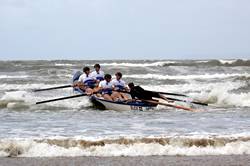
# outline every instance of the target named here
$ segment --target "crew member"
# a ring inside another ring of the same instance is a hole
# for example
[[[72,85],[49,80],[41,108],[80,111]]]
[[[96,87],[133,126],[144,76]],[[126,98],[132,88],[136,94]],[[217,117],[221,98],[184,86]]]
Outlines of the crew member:
[[[127,91],[128,89],[126,85],[125,81],[124,81],[120,78],[122,78],[122,73],[120,72],[118,72],[115,74],[116,78],[112,80],[113,88],[116,92],[113,92],[113,94],[119,98],[121,100],[128,100],[128,98],[126,94],[118,91]]]
[[[73,85],[75,86],[73,87],[79,87],[82,91],[88,93],[86,94],[91,94],[93,93],[93,89],[96,85],[95,86],[95,81],[91,75],[90,72],[90,68],[88,67],[84,67],[83,69],[83,73],[79,78],[77,83]]]
[[[129,83],[128,85],[130,89],[130,94],[133,100],[134,99],[149,100],[154,100],[152,99],[153,97],[160,98],[161,98],[169,102],[173,102],[171,101],[170,101],[164,96],[159,93],[145,90],[142,87],[138,86],[134,86],[134,83],[130,82],[132,83]]]
[[[104,80],[104,73],[101,69],[100,64],[95,64],[94,66],[95,72],[94,70],[91,74],[91,76],[96,80],[97,86],[99,82],[103,80]]]
[[[113,100],[112,91],[112,87],[111,78],[112,78],[110,74],[105,74],[104,79],[104,80],[100,82],[98,88],[97,87],[97,92],[100,92],[102,95],[104,99],[109,100]]]

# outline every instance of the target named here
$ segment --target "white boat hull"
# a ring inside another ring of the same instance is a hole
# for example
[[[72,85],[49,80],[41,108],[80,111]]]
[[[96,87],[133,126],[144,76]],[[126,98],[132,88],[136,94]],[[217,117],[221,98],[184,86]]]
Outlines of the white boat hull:
[[[108,110],[123,111],[129,111],[133,110],[142,111],[154,110],[155,109],[157,105],[154,105],[142,102],[127,102],[129,103],[121,102],[117,102],[111,101],[96,97],[97,96],[93,96],[92,95],[91,100],[95,105],[97,104],[101,104],[105,107],[103,108]]]

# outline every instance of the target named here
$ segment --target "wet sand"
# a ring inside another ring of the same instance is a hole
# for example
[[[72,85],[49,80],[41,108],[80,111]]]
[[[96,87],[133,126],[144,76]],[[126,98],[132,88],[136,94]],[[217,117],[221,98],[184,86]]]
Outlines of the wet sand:
[[[235,166],[250,166],[250,155],[229,155],[225,156],[221,155],[219,156],[153,156],[131,157],[44,157],[38,158],[40,157],[32,158],[0,158],[0,166],[24,166],[22,165],[29,166],[47,165],[58,166],[77,166],[84,165],[93,166],[97,165],[108,166],[129,166],[134,165],[132,166],[151,165],[182,165],[189,166],[193,165],[212,166],[220,166],[224,165]]]

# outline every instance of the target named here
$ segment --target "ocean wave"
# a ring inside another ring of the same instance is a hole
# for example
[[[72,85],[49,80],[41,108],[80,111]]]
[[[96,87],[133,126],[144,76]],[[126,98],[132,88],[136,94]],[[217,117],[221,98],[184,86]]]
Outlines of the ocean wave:
[[[35,108],[43,109],[50,108],[48,109],[52,111],[54,110],[58,110],[54,108],[69,109],[69,107],[71,111],[77,110],[83,108],[84,106],[84,108],[92,106],[92,105],[87,97],[84,97],[65,102],[65,100],[55,102],[47,103],[42,106],[38,105],[36,105],[36,102],[41,101],[48,100],[54,98],[58,98],[62,96],[67,96],[74,95],[74,94],[71,89],[60,91],[62,95],[56,97],[54,93],[46,93],[46,95],[45,96],[37,94],[27,91],[21,91],[23,90],[17,91],[5,92],[5,93],[0,99],[0,108],[10,108],[14,110],[24,109],[28,108],[31,109],[31,106],[34,110],[38,110]],[[60,93],[57,93],[57,95],[60,95]]]
[[[237,81],[234,82],[228,81],[213,83],[215,82],[206,82],[190,81],[192,82],[182,84],[160,85],[142,85],[142,87],[148,90],[175,93],[180,93],[191,96],[183,99],[190,101],[193,99],[195,99],[201,102],[212,104],[216,104],[222,107],[236,106],[239,107],[250,107],[250,93],[247,89],[249,86],[247,82]],[[40,101],[47,100],[64,96],[69,96],[74,94],[70,88],[53,91],[58,93],[51,93],[51,91],[42,92],[38,92],[34,93],[27,88],[33,89],[35,87],[45,87],[38,84],[32,84],[30,85],[24,85],[16,86],[18,91],[5,92],[0,99],[0,108],[11,108],[15,109],[31,107],[34,106],[35,102]],[[69,100],[65,100],[43,104],[44,107],[48,107],[63,108],[67,109],[69,108],[78,110],[82,108],[86,108],[92,106],[91,101],[90,103],[88,97],[83,97]],[[5,85],[1,89],[7,89],[14,87],[9,85]],[[27,89],[22,91],[22,88]],[[41,106],[36,105],[40,108]],[[238,92],[240,90],[243,92]],[[183,97],[176,97],[179,98]]]
[[[23,91],[27,90],[27,91],[36,89],[47,88],[61,86],[66,85],[64,84],[51,84],[39,83],[35,83],[19,84],[12,84],[2,83],[4,84],[0,84],[0,90],[6,90],[4,91],[10,90],[8,91],[12,90]]]
[[[101,139],[93,141],[82,139],[67,138],[55,139],[51,138],[43,139],[4,139],[0,140],[0,156],[19,157],[44,157],[67,156],[138,156],[161,155],[185,155],[189,156],[198,155],[221,155],[244,154],[250,154],[250,137],[217,137],[212,137],[203,138],[185,137],[162,137],[154,138],[150,137],[140,138],[128,138],[124,137],[115,139]]]
[[[74,66],[74,64],[64,63],[55,63],[55,66]]]
[[[249,85],[248,84],[244,82],[233,82],[227,81],[229,82],[215,83],[199,83],[195,82],[183,84],[167,85],[156,85],[152,86],[148,85],[143,85],[143,88],[149,90],[165,92],[177,93],[181,93],[189,96],[191,97],[187,97],[187,100],[190,101],[193,99],[195,99],[201,102],[212,104],[215,104],[222,107],[236,106],[239,107],[250,107],[250,92],[248,91],[243,92],[239,93],[235,93],[234,91],[238,92],[237,91],[242,88],[244,88]]]
[[[19,79],[23,78],[27,78],[31,76],[25,75],[0,75],[0,79],[4,79],[15,78],[21,78]]]
[[[121,67],[119,66],[128,67],[145,67],[160,66],[164,66],[166,64],[174,64],[177,62],[175,61],[157,61],[159,62],[145,63],[137,63],[139,62],[135,63],[118,63],[114,62],[110,63],[104,63],[100,64],[103,66],[117,66]]]
[[[193,75],[170,75],[152,74],[139,74],[125,75],[122,77],[127,78],[132,78],[149,79],[165,80],[167,79],[174,80],[179,79],[177,80],[182,80],[199,79],[211,79],[222,78],[239,77],[250,77],[250,74],[248,73],[236,73],[230,74],[219,73],[215,74],[211,74]]]
[[[243,66],[250,66],[250,60],[246,60],[239,59],[235,60],[209,60],[205,61],[207,60],[199,61],[195,60],[191,61],[190,60],[184,61],[178,61],[175,63],[166,63],[162,65],[165,66],[224,66],[228,67]]]

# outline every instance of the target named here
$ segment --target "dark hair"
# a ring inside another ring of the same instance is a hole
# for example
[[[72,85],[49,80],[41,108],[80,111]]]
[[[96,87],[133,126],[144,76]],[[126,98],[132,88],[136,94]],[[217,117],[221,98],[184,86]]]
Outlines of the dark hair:
[[[134,87],[134,83],[132,82],[127,85],[131,88]]]
[[[100,64],[95,64],[94,67],[95,69],[96,67],[100,68]]]
[[[83,72],[90,71],[90,68],[88,67],[84,67],[83,70]]]
[[[105,74],[104,79],[111,79],[111,75],[109,74]]]
[[[122,73],[121,72],[117,72],[115,75],[119,76],[121,78],[122,77]]]

